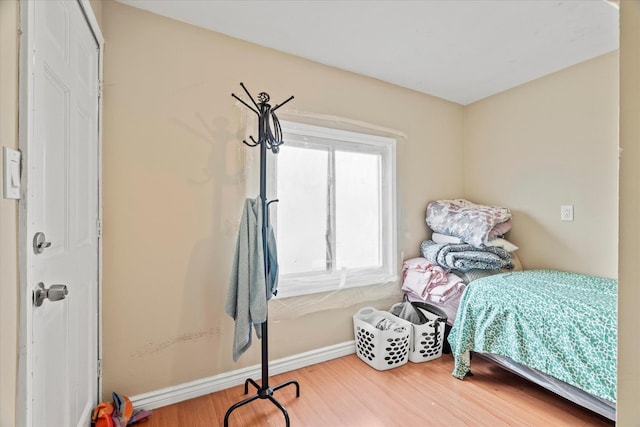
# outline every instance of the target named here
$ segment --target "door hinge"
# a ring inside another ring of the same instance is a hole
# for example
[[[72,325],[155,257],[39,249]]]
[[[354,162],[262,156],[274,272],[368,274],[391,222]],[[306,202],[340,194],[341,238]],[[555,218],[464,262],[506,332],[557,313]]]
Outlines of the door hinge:
[[[102,360],[100,359],[98,359],[97,364],[97,371],[98,369],[97,376],[98,374],[98,379],[102,378],[103,370],[102,364]]]
[[[101,99],[103,95],[103,83],[100,79],[98,82],[98,97]]]
[[[103,220],[99,219],[97,221],[97,236],[98,238],[102,238],[102,221]]]

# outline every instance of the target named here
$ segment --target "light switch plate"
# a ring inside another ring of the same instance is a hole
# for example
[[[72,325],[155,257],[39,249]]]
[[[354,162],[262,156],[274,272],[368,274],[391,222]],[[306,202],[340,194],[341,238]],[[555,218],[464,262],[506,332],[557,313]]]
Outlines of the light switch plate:
[[[6,199],[20,199],[21,181],[21,155],[20,151],[8,148],[9,147],[3,147],[3,197]]]

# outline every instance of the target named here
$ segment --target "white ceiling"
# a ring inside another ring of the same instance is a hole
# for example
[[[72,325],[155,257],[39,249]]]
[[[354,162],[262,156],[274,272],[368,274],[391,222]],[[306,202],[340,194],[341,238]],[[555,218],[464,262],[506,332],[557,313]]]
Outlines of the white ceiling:
[[[329,1],[290,0],[286,1],[154,0],[117,0],[122,3],[321,63],[378,79],[465,105],[483,98],[594,57],[616,50],[619,42],[618,8],[608,0],[577,0],[563,1],[531,0]]]

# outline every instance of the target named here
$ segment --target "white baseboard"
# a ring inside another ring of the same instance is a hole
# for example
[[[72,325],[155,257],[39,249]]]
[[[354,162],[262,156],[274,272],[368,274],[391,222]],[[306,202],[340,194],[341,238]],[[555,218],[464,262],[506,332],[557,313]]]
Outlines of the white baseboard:
[[[131,401],[135,409],[153,409],[173,404],[243,384],[247,378],[261,380],[261,365],[256,365],[166,388],[130,397]],[[275,360],[269,363],[269,375],[276,375],[351,354],[355,353],[355,341],[346,342]]]

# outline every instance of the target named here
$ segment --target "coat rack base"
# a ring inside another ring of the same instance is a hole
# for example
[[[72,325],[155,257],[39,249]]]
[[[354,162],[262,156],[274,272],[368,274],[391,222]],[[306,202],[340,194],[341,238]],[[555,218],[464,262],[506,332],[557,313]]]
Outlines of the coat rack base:
[[[249,384],[253,385],[257,390],[257,393],[235,404],[229,408],[225,415],[224,422],[224,427],[228,427],[228,420],[230,415],[234,410],[259,398],[262,399],[269,399],[275,406],[279,408],[285,417],[286,425],[288,427],[290,426],[290,421],[288,413],[284,406],[279,401],[272,396],[274,392],[282,388],[290,385],[294,385],[296,389],[296,397],[300,397],[300,387],[298,382],[294,380],[288,381],[273,387],[261,387],[257,382],[250,378],[245,381],[244,390],[244,394],[248,394],[249,388],[248,389]]]

